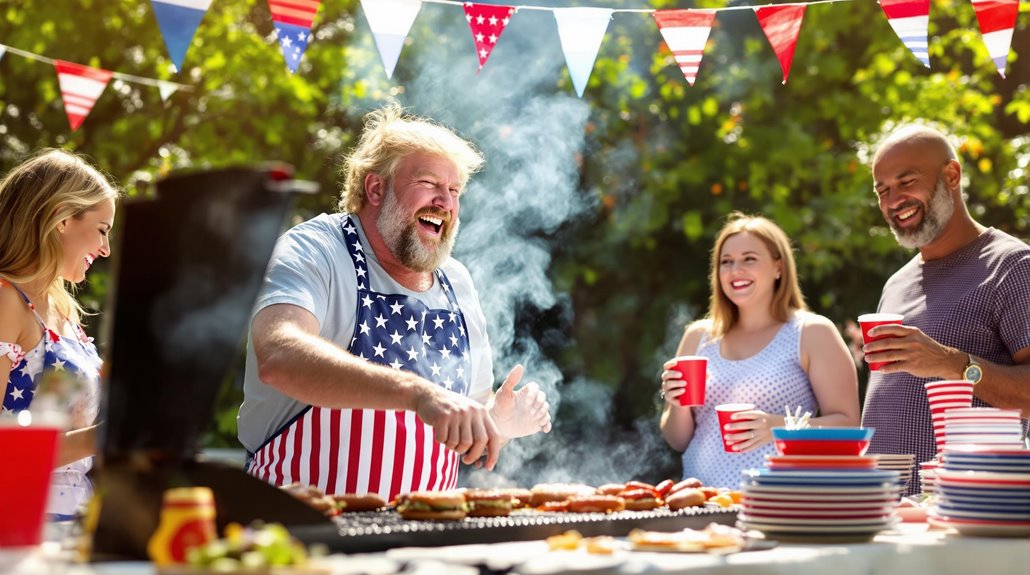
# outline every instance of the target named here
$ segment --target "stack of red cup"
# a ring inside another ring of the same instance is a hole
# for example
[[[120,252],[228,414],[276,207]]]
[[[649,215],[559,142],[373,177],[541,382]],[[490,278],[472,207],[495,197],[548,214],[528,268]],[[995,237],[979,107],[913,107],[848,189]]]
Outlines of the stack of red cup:
[[[939,454],[944,448],[946,443],[945,424],[945,412],[950,409],[971,407],[973,394],[973,383],[967,380],[943,380],[927,382],[924,384],[930,406],[937,450]]]

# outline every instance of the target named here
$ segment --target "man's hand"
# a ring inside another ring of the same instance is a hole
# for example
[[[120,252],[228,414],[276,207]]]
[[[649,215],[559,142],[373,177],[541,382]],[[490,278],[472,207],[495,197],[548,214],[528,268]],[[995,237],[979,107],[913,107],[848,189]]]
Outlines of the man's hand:
[[[878,326],[869,331],[872,336],[891,336],[866,344],[863,348],[867,362],[891,362],[880,367],[879,371],[883,373],[905,372],[917,377],[939,377],[945,379],[957,379],[962,377],[964,368],[968,360],[967,354],[957,349],[940,344],[915,327],[891,324]]]
[[[474,400],[441,388],[429,383],[426,391],[417,401],[415,411],[423,422],[433,427],[435,439],[462,456],[462,461],[466,464],[473,464],[486,452],[486,468],[492,470],[496,464],[503,439],[485,406]]]
[[[540,431],[549,432],[552,427],[547,399],[536,382],[532,382],[515,391],[515,387],[522,379],[524,369],[521,364],[515,365],[489,403],[491,416],[503,438],[510,439],[530,435]]]

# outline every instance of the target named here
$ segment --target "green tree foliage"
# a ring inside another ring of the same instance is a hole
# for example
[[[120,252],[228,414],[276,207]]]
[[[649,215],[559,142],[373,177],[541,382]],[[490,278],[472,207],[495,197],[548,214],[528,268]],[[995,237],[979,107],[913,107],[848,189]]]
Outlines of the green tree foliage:
[[[631,431],[639,419],[654,427],[659,366],[674,350],[685,323],[704,314],[708,296],[708,259],[714,235],[730,210],[761,212],[779,222],[795,243],[804,290],[811,308],[840,322],[875,308],[883,281],[912,255],[897,247],[875,205],[867,164],[873,142],[896,123],[925,118],[964,139],[960,149],[972,213],[980,221],[1026,239],[1030,206],[1030,4],[1022,4],[1005,80],[999,77],[985,52],[971,5],[963,0],[940,0],[932,5],[930,34],[932,70],[925,69],[898,40],[875,1],[859,0],[808,7],[788,83],[782,86],[780,67],[750,9],[719,12],[695,86],[688,86],[648,14],[617,14],[612,20],[584,98],[590,111],[578,193],[589,200],[590,213],[544,239],[552,249],[551,280],[568,297],[551,310],[530,310],[519,328],[535,334],[559,332],[545,342],[567,381],[586,379],[608,387],[617,425]],[[69,133],[53,67],[9,54],[0,63],[0,163],[5,170],[28,152],[43,146],[63,146],[92,156],[133,195],[146,194],[152,181],[169,170],[282,160],[296,166],[299,177],[320,182],[324,192],[298,206],[298,219],[334,207],[340,155],[354,141],[363,111],[391,96],[405,103],[412,71],[404,69],[425,46],[446,44],[456,66],[472,66],[470,38],[436,34],[429,13],[462,19],[458,8],[424,5],[392,82],[386,79],[356,0],[326,0],[320,8],[312,41],[295,76],[285,70],[265,1],[216,0],[201,24],[180,73],[173,73],[148,2],[129,0],[0,0],[0,42],[41,55],[189,85],[163,103],[154,87],[114,80],[78,132]],[[212,445],[232,443],[239,388],[227,386]],[[554,28],[513,26],[502,40],[524,33],[557,50]],[[98,310],[108,279],[99,267],[82,296]],[[640,9],[642,2],[600,0],[588,2],[531,2],[542,5],[588,5]],[[565,68],[549,90],[557,94],[573,92]],[[653,0],[651,8],[692,7],[692,1]],[[699,0],[697,7],[724,8],[724,0]]]

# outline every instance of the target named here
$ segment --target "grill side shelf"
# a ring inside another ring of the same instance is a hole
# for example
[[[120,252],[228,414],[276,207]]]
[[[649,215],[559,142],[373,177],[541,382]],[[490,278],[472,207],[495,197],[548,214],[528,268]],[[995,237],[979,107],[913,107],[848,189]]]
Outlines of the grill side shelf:
[[[508,517],[467,518],[461,521],[414,521],[402,519],[395,511],[380,511],[345,513],[336,518],[334,525],[313,525],[290,527],[291,533],[306,544],[323,543],[333,552],[360,553],[383,551],[393,548],[415,546],[430,547],[465,544],[494,543],[513,541],[538,540],[573,529],[585,536],[625,536],[634,528],[658,531],[675,531],[687,528],[700,529],[711,523],[734,525],[737,509],[689,508],[678,511],[663,509],[651,511],[625,511],[611,514],[593,513],[585,514],[517,511]]]

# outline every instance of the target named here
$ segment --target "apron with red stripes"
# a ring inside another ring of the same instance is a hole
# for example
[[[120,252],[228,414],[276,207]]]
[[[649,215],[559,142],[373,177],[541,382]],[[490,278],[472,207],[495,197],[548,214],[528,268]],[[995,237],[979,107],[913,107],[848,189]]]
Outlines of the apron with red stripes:
[[[459,461],[457,454],[434,440],[432,429],[412,411],[360,409],[338,409],[308,406],[256,451],[247,472],[276,485],[286,485],[295,482],[316,486],[327,493],[376,493],[388,500],[409,491],[450,489],[456,486]],[[467,329],[451,286],[442,270],[436,270],[436,279],[446,295],[450,309],[431,309],[415,298],[400,294],[384,294],[371,290],[364,249],[349,217],[344,220],[344,236],[356,271],[358,297],[355,328],[348,351],[365,360],[413,372],[450,390],[467,396],[470,390],[471,360]]]

